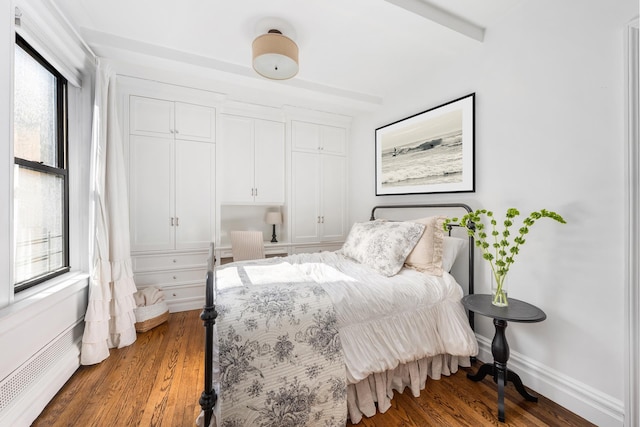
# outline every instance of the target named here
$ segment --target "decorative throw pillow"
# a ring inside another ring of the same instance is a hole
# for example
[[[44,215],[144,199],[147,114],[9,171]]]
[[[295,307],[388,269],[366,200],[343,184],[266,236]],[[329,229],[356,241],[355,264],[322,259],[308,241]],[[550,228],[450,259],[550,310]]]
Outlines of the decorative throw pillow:
[[[425,229],[425,225],[412,222],[398,222],[370,221],[372,222],[355,223],[352,228],[341,250],[342,254],[374,269],[385,276],[393,276],[401,269],[407,256],[419,240]]]
[[[425,230],[422,236],[406,259],[405,264],[407,267],[436,276],[442,276],[443,270],[443,265],[442,261],[444,232],[442,228],[445,216],[433,216],[411,221],[413,222],[425,225]]]
[[[468,243],[468,239],[461,238],[449,236],[444,235],[443,248],[442,266],[443,270],[449,272],[452,268],[456,260],[459,253]]]

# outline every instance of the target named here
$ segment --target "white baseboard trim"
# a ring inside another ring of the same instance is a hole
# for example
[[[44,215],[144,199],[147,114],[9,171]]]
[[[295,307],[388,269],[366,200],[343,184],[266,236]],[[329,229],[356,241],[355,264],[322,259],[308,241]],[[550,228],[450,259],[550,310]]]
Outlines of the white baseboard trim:
[[[171,313],[201,309],[203,309],[205,302],[205,297],[203,296],[201,297],[195,297],[180,299],[181,300],[166,301],[170,312]]]
[[[80,366],[80,351],[81,341],[78,337],[71,346],[66,347],[62,353],[58,356],[56,361],[49,366],[46,371],[16,397],[0,414],[0,424],[15,427],[29,427],[55,395],[62,388],[66,382]],[[76,324],[73,329],[82,328],[82,324]]]
[[[507,366],[520,376],[525,386],[553,401],[595,424],[604,427],[623,426],[624,420],[624,402],[614,398],[549,367],[541,364],[517,352],[511,351]],[[483,336],[476,334],[479,347],[478,359],[484,362],[493,362],[491,351],[491,340]]]

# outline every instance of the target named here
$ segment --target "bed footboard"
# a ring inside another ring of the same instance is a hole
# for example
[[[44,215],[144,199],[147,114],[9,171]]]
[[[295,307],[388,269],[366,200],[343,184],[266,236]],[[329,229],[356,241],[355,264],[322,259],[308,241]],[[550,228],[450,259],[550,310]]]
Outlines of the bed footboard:
[[[206,292],[205,305],[200,317],[203,321],[205,330],[205,353],[204,358],[205,368],[204,389],[199,400],[199,403],[204,413],[204,427],[210,427],[214,407],[217,401],[217,395],[214,388],[213,373],[213,364],[214,330],[215,320],[218,314],[215,309],[215,278],[214,269],[215,265],[214,244],[211,243],[208,258],[208,264],[206,278]]]

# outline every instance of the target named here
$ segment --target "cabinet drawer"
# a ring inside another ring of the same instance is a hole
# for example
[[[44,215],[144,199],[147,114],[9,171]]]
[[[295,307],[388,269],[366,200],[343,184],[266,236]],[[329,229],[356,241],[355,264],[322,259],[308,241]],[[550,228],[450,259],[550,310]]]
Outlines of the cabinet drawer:
[[[174,254],[152,255],[143,255],[132,257],[133,268],[135,272],[139,272],[157,270],[166,270],[180,268],[191,268],[206,267],[208,253],[204,252],[199,253],[182,253]]]
[[[265,242],[265,256],[287,256],[289,252],[289,245],[284,244],[280,243],[273,244],[269,242]]]
[[[231,258],[232,256],[232,251],[229,247],[229,249],[224,248],[226,249],[221,249],[216,252],[218,252],[217,255],[218,260],[222,258]]]
[[[162,287],[184,284],[205,283],[206,267],[201,269],[174,270],[170,271],[154,272],[143,272],[134,274],[134,279],[137,286],[143,287],[152,285]]]
[[[289,250],[288,246],[282,246],[284,245],[277,246],[267,243],[265,243],[264,251],[266,256],[286,256],[289,254]],[[233,256],[231,249],[224,248],[217,251],[217,263],[220,259],[227,258],[232,258]]]
[[[204,283],[200,285],[193,285],[173,286],[163,287],[162,289],[165,295],[165,301],[170,304],[170,303],[178,301],[190,300],[203,299],[205,294],[205,288]]]
[[[333,243],[329,243],[314,245],[294,246],[290,249],[292,254],[308,253],[313,253],[325,251],[336,251],[342,248],[342,243],[338,242]]]

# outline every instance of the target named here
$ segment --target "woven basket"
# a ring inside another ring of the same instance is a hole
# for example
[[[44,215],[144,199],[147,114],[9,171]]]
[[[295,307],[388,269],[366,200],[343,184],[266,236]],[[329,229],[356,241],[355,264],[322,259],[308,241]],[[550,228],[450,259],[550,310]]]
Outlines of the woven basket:
[[[169,311],[166,312],[156,317],[146,320],[142,322],[135,322],[135,328],[138,333],[146,332],[167,321],[169,317]]]
[[[148,306],[143,306],[135,308],[134,311],[136,319],[135,328],[137,332],[145,332],[167,321],[169,317],[169,311],[166,302],[162,301],[158,303]]]
[[[142,322],[162,314],[168,310],[168,307],[165,301],[161,301],[153,305],[136,307],[134,311],[136,319],[136,322]]]

